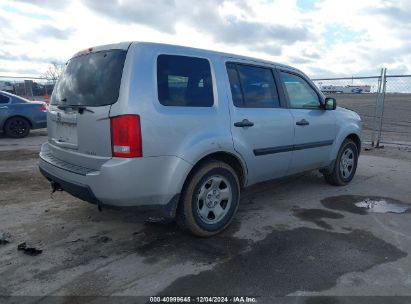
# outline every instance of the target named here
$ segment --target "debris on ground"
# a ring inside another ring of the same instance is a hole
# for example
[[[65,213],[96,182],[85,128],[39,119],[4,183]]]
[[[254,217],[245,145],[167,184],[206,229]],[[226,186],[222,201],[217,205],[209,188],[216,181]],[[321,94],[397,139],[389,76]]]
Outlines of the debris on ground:
[[[73,240],[66,242],[69,243],[75,243],[80,241],[84,241],[84,239],[80,238],[76,238],[78,239],[73,239]]]
[[[27,247],[27,246],[26,242],[22,242],[24,243],[19,244],[17,248],[18,251],[23,251],[25,254],[33,256],[36,256],[42,253],[42,250],[38,249],[34,247]]]
[[[162,217],[158,217],[150,216],[143,222],[146,224],[163,225],[167,225],[172,223],[173,221],[173,219],[170,219]]]
[[[112,241],[112,239],[111,238],[107,236],[103,236],[95,235],[96,236],[92,236],[91,239],[95,239],[97,241],[95,242],[102,243],[106,243],[110,241]]]
[[[97,242],[106,243],[113,240],[109,237],[105,236],[102,236],[97,239],[99,241]]]
[[[7,244],[11,242],[11,234],[7,232],[3,232],[5,233],[1,233],[0,238],[0,245],[4,245]]]
[[[0,245],[4,245],[10,243],[7,239],[0,238]]]

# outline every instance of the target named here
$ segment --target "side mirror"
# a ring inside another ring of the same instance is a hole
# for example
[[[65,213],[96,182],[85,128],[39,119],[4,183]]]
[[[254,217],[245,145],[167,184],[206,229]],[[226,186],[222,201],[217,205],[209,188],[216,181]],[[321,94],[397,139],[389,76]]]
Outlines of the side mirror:
[[[335,110],[337,105],[336,100],[336,99],[331,97],[327,97],[326,99],[325,97],[324,105],[324,109],[327,110]]]

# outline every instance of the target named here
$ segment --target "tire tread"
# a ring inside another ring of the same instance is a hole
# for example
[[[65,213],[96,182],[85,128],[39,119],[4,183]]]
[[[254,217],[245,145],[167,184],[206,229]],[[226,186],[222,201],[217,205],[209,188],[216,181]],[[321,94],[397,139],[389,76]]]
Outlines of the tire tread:
[[[340,178],[339,169],[339,164],[342,152],[347,145],[352,144],[355,149],[355,154],[356,158],[355,162],[355,169],[353,175],[354,177],[358,161],[358,152],[356,144],[350,139],[346,138],[343,142],[340,148],[335,162],[332,170],[330,173],[324,172],[323,175],[326,182],[332,185],[337,186],[343,186],[348,184],[352,179],[352,177],[349,181],[345,181]]]
[[[238,192],[237,202],[233,202],[236,206],[233,215],[234,215],[238,207],[240,186],[238,178],[233,168],[224,162],[217,160],[208,160],[201,165],[188,177],[188,181],[184,187],[177,209],[176,218],[177,225],[183,230],[187,231],[196,236],[203,237],[209,237],[223,231],[231,222],[233,217],[221,228],[216,231],[209,231],[202,228],[197,224],[192,214],[192,198],[193,192],[203,176],[213,169],[220,168],[227,170],[233,175],[236,181]]]

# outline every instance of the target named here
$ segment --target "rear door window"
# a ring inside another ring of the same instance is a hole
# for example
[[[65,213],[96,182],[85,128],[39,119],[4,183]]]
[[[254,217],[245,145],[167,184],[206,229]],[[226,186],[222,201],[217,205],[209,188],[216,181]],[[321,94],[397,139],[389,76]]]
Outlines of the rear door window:
[[[123,50],[108,50],[78,56],[73,58],[69,61],[54,88],[51,100],[51,104],[60,105],[100,106],[110,105],[116,102],[118,98],[122,74],[127,51]]]
[[[247,65],[230,63],[226,63],[234,105],[237,107],[254,108],[273,108],[280,107],[279,99],[277,89],[271,69],[267,68]]]
[[[158,98],[161,104],[165,106],[203,107],[212,107],[214,103],[212,80],[210,64],[208,60],[201,58],[184,56],[170,55],[159,55],[157,61],[157,80]]]

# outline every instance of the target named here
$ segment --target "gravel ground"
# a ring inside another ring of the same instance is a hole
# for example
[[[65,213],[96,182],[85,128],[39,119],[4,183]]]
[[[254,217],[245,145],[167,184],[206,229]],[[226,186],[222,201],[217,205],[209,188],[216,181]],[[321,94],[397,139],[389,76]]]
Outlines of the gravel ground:
[[[259,303],[273,303],[273,297],[292,296],[326,296],[328,303],[341,303],[341,296],[385,296],[402,295],[405,304],[411,295],[411,151],[403,148],[389,147],[362,152],[356,177],[347,187],[333,187],[326,184],[319,173],[313,172],[254,186],[243,193],[240,208],[232,225],[220,235],[206,239],[194,238],[182,232],[172,223],[158,223],[146,222],[150,214],[108,210],[99,213],[96,207],[74,198],[63,192],[51,194],[48,182],[38,173],[37,164],[38,146],[47,139],[41,130],[27,139],[21,140],[0,139],[0,239],[3,234],[10,243],[0,244],[0,296],[12,295],[17,296],[91,296],[81,300],[99,303],[97,296],[212,295],[256,296]],[[41,254],[32,256],[16,249],[24,241],[27,246],[42,250]],[[128,298],[135,302],[146,302],[148,298]],[[355,204],[360,202],[371,208],[359,208]]]

